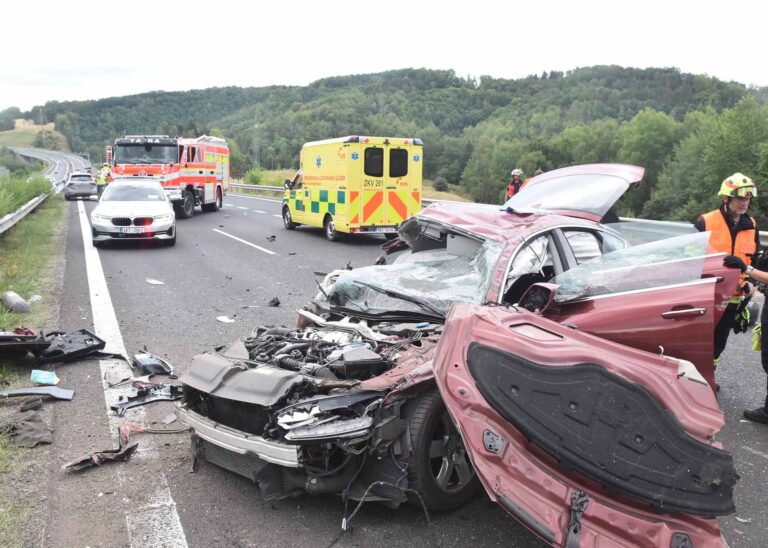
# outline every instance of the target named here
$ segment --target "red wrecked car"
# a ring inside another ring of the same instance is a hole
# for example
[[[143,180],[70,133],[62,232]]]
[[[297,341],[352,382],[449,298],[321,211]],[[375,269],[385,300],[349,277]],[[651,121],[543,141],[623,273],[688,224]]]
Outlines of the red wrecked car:
[[[733,512],[733,487],[737,478],[731,456],[712,439],[724,423],[712,389],[713,331],[740,273],[722,266],[723,255],[708,253],[708,233],[693,233],[629,248],[620,233],[600,223],[616,200],[643,177],[642,167],[612,164],[580,166],[552,171],[535,178],[503,207],[435,203],[404,223],[389,250],[402,250],[391,264],[330,273],[296,328],[259,328],[249,337],[209,354],[197,356],[181,379],[185,395],[176,412],[181,422],[192,428],[193,446],[199,457],[255,481],[266,499],[307,493],[340,493],[347,499],[397,505],[406,501],[433,510],[449,510],[465,503],[482,483],[489,495],[535,534],[554,544],[566,546],[722,546],[716,516]]]

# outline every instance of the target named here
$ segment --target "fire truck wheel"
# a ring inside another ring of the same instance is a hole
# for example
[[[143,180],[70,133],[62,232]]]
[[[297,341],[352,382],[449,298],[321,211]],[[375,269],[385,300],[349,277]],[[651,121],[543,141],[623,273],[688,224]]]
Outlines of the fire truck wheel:
[[[330,241],[338,241],[338,233],[335,228],[335,225],[333,219],[329,214],[325,218],[324,223],[325,237]]]
[[[297,225],[292,221],[292,217],[288,205],[283,207],[282,215],[285,228],[289,230],[294,230]]]
[[[186,190],[184,194],[184,198],[179,208],[178,209],[179,217],[186,219],[192,217],[194,210],[195,201],[192,193],[190,190]]]
[[[222,207],[222,198],[221,189],[217,187],[216,196],[216,200],[209,204],[204,204],[201,206],[203,211],[208,212],[214,212],[218,210]]]

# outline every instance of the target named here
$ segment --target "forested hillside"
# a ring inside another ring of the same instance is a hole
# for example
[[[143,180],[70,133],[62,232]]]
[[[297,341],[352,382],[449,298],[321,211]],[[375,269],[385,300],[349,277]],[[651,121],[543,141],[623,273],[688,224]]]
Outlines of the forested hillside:
[[[717,206],[716,192],[723,177],[740,170],[756,179],[760,185],[768,179],[768,108],[765,103],[766,92],[700,75],[684,74],[675,69],[633,69],[610,66],[599,66],[510,80],[483,77],[477,80],[458,77],[451,71],[405,70],[322,79],[306,87],[218,88],[185,92],[156,92],[97,101],[50,103],[22,115],[43,122],[53,121],[68,140],[72,151],[89,151],[92,158],[102,157],[104,146],[123,133],[153,133],[192,136],[208,132],[227,136],[233,150],[233,171],[240,176],[255,165],[270,169],[297,167],[299,149],[303,142],[353,134],[419,137],[425,142],[425,177],[461,185],[460,190],[477,201],[500,202],[510,169],[520,166],[528,176],[538,167],[545,170],[585,162],[629,162],[647,167],[645,183],[621,202],[620,213],[653,218],[692,219],[698,212]],[[0,125],[19,110],[9,109],[0,113]]]

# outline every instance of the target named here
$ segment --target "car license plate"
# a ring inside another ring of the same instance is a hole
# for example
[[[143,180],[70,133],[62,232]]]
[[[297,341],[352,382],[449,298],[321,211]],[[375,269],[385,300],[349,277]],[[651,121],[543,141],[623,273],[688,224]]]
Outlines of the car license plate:
[[[121,227],[120,232],[124,234],[143,234],[145,230],[144,227]]]
[[[372,230],[373,232],[382,233],[393,233],[397,231],[393,228],[383,227],[377,227]]]

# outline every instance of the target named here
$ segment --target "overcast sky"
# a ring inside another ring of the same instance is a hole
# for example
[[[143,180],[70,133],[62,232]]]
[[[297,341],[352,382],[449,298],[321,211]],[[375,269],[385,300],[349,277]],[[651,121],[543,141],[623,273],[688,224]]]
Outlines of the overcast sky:
[[[378,72],[404,68],[453,69],[460,77],[488,75],[499,78],[519,78],[531,74],[602,64],[630,67],[676,67],[685,72],[704,74],[749,85],[768,86],[768,51],[764,27],[768,18],[768,1],[696,2],[680,6],[673,0],[632,2],[580,0],[432,2],[395,0],[380,1],[292,0],[118,0],[109,2],[89,0],[48,1],[11,0],[3,3],[0,55],[0,111],[14,105],[24,110],[51,101],[98,99],[158,90],[172,91],[227,86],[305,85],[324,77]]]

